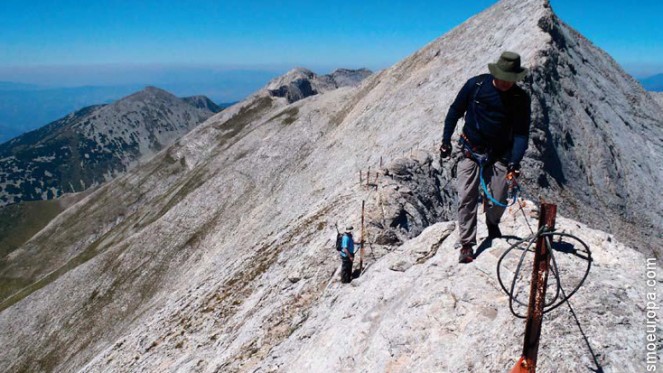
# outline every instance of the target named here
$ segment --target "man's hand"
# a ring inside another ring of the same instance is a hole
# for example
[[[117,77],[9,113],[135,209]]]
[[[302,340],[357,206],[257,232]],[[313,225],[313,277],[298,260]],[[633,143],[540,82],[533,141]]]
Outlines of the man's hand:
[[[507,172],[506,177],[507,183],[508,183],[512,186],[517,184],[517,179],[520,175],[519,165],[512,163],[510,163],[507,168]]]
[[[440,159],[444,159],[450,157],[452,150],[452,145],[448,142],[443,142],[440,147]]]

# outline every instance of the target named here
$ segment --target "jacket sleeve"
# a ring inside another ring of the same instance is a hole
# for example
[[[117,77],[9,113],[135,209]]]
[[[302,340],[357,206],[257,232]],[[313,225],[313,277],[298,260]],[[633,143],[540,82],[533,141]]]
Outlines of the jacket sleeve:
[[[475,79],[473,78],[466,82],[451,105],[445,119],[443,135],[443,143],[450,143],[454,130],[459,119],[463,116],[467,109],[470,96]]]
[[[531,122],[531,101],[529,95],[525,94],[519,105],[515,119],[513,144],[511,155],[510,164],[514,164],[518,168],[520,163],[523,158],[528,146],[530,122]]]

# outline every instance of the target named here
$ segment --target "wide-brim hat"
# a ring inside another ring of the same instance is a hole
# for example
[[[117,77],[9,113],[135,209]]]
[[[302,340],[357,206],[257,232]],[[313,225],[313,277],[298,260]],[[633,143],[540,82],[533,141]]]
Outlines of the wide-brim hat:
[[[346,230],[344,230],[348,233],[352,233],[353,229],[354,229],[352,225],[348,225],[347,227],[346,225]]]
[[[511,82],[522,81],[528,73],[528,69],[521,66],[521,59],[519,54],[507,51],[502,53],[497,63],[492,63],[488,64],[489,71],[497,79]]]

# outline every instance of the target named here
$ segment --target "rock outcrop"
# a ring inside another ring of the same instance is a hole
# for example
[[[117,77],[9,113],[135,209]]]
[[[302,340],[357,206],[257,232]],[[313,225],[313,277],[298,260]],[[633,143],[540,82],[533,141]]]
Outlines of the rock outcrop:
[[[663,92],[649,92],[649,93],[654,99],[660,105],[663,111]]]
[[[288,103],[292,103],[307,97],[332,90],[341,87],[352,86],[356,86],[364,79],[372,74],[369,70],[363,69],[356,70],[344,69],[338,69],[327,75],[318,75],[304,68],[297,68],[292,70],[283,76],[275,79],[269,84],[267,88],[272,96],[279,97],[285,97]]]
[[[454,191],[449,184],[440,185],[441,176],[438,169],[433,166],[433,155],[426,151],[418,150],[410,157],[397,158],[375,174],[376,181],[370,180],[368,185],[375,188],[376,192],[369,197],[368,204],[367,217],[369,235],[375,237],[375,243],[379,245],[396,245],[417,236],[427,227],[439,221],[447,221],[455,219]]]

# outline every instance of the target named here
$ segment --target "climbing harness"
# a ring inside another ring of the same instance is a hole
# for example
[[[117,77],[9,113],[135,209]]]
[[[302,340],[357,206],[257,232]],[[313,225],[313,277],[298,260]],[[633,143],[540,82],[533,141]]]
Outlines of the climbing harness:
[[[474,160],[479,166],[479,171],[480,183],[483,194],[492,204],[502,207],[507,207],[511,206],[517,202],[520,189],[520,187],[515,179],[507,180],[509,184],[507,195],[507,202],[510,198],[513,201],[509,203],[503,203],[494,198],[490,192],[484,177],[484,167],[492,162],[488,153],[484,154],[476,152],[469,142],[465,134],[461,134],[460,138],[460,142],[465,152],[466,157]]]

